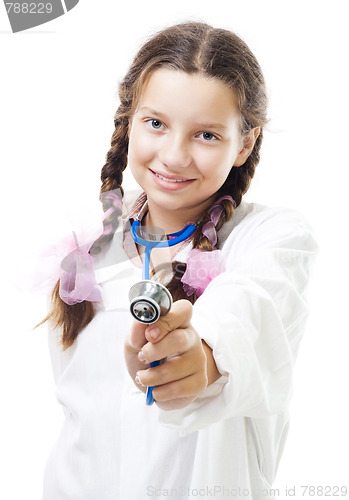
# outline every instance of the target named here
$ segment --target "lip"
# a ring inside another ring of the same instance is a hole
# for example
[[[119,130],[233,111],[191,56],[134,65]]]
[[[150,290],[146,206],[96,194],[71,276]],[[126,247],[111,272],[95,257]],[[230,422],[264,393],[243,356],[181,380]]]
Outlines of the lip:
[[[186,181],[193,180],[195,179],[187,178],[183,176],[174,175],[159,171],[157,171],[150,169],[153,173],[160,175],[168,179],[175,180],[184,180]]]
[[[156,171],[149,169],[149,171],[155,183],[162,188],[171,191],[175,191],[183,189],[193,183],[196,179],[192,179],[181,176],[162,173],[161,171]],[[157,176],[160,175],[172,181],[167,181]],[[172,182],[177,180],[182,182]]]

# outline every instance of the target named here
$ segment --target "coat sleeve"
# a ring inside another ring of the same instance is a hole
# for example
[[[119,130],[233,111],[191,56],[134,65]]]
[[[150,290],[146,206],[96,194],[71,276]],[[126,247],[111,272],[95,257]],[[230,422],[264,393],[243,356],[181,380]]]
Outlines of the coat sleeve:
[[[219,371],[222,377],[213,384],[188,407],[180,410],[161,411],[160,420],[164,425],[190,431],[202,428],[223,419],[235,416],[264,417],[277,414],[287,409],[292,391],[293,368],[308,313],[305,293],[317,248],[311,229],[301,215],[295,212],[269,209],[265,213],[248,217],[232,231],[223,248],[226,261],[226,271],[212,280],[193,308],[192,325],[211,348]]]

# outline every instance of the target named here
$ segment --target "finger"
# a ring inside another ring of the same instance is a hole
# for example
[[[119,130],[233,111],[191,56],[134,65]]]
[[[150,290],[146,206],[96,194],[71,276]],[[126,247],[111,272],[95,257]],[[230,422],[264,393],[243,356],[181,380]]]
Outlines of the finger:
[[[185,397],[196,396],[202,393],[205,389],[207,385],[207,381],[204,376],[198,376],[194,374],[182,379],[166,384],[160,386],[154,387],[153,392],[154,399],[159,402],[163,402]]]
[[[147,325],[135,320],[132,325],[131,331],[129,337],[129,343],[131,347],[138,351],[142,349],[142,348],[147,342],[145,335],[145,332]]]
[[[190,376],[194,373],[192,359],[190,356],[184,355],[165,360],[165,362],[156,367],[138,371],[136,375],[141,385],[149,387],[150,386],[156,386],[170,383],[176,380]]]
[[[145,332],[146,337],[149,342],[158,342],[170,332],[176,329],[188,327],[192,316],[192,305],[187,299],[182,299],[173,303],[170,312],[163,316],[154,324],[148,326]]]
[[[172,331],[164,337],[159,342],[153,343],[149,342],[145,345],[144,345],[139,353],[139,360],[144,363],[148,363],[165,358],[180,355],[192,349],[198,341],[198,337],[197,336],[191,327],[184,329],[177,329]],[[200,342],[200,350],[201,348],[201,340]]]

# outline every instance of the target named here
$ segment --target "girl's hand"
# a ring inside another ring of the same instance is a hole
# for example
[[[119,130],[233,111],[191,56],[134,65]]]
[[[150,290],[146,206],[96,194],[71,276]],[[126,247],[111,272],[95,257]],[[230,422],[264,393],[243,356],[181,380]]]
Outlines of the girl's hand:
[[[187,300],[179,300],[174,303],[170,312],[151,325],[146,325],[135,321],[125,346],[125,358],[129,372],[138,388],[146,392],[146,386],[155,386],[153,392],[154,399],[160,408],[168,410],[182,408],[188,405],[213,382],[220,377],[213,358],[211,349],[201,339],[190,323],[192,312],[192,304]],[[149,363],[156,360],[163,360],[158,367],[149,368]]]

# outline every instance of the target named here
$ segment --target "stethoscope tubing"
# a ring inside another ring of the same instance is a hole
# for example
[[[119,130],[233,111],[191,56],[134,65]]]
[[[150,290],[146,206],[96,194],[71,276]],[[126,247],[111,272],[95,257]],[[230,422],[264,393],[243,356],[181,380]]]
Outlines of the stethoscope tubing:
[[[167,235],[168,239],[161,241],[155,241],[147,240],[143,238],[138,234],[138,230],[141,224],[139,220],[135,220],[132,224],[131,229],[131,233],[133,238],[136,243],[145,247],[145,252],[143,262],[143,279],[149,279],[150,256],[151,252],[154,248],[159,248],[170,247],[175,245],[184,241],[192,235],[196,228],[195,224],[190,224],[178,232]]]

